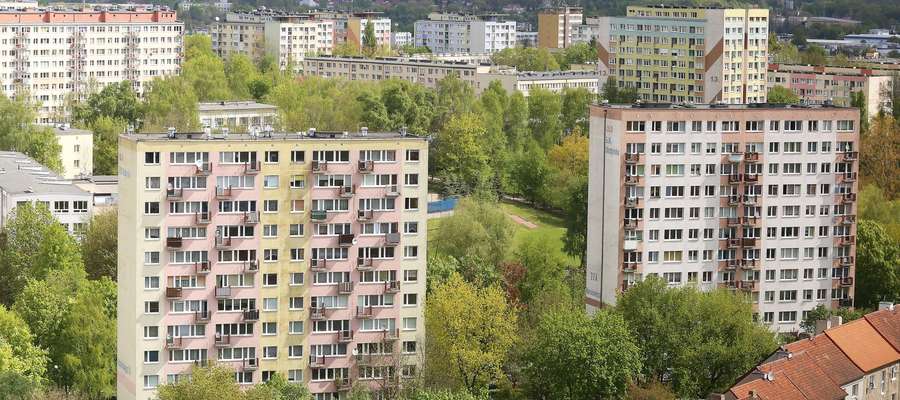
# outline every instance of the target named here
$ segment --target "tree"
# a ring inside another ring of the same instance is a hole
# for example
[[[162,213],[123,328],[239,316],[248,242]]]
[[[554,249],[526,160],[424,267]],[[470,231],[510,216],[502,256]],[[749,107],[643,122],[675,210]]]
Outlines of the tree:
[[[855,107],[859,110],[860,128],[860,132],[863,134],[868,131],[869,120],[869,116],[867,108],[867,102],[865,94],[862,90],[851,92],[850,103],[851,107]]]
[[[476,193],[489,187],[492,180],[493,174],[490,168],[489,159],[481,140],[486,134],[486,130],[480,117],[475,114],[467,113],[462,115],[451,117],[434,141],[434,149],[431,153],[433,175],[445,185],[445,191],[450,194],[467,194]]]
[[[9,390],[26,382],[35,389],[41,387],[45,381],[46,352],[33,344],[34,339],[26,323],[15,313],[0,304],[0,394],[5,398],[16,398],[16,394],[10,395]],[[10,383],[19,383],[14,386]]]
[[[61,147],[56,136],[50,127],[34,125],[37,115],[35,106],[27,102],[27,98],[23,96],[15,99],[10,99],[0,94],[0,150],[21,152],[29,156],[39,163],[54,171],[59,172],[63,170],[60,157]]]
[[[181,400],[185,399],[204,400],[241,400],[244,395],[234,379],[234,369],[224,366],[215,364],[207,367],[194,367],[191,372],[191,379],[186,379],[173,383],[168,383],[158,387],[157,392],[159,400]]]
[[[816,65],[826,65],[826,54],[825,50],[821,47],[814,45],[806,46],[806,50],[800,53],[801,62],[805,64]]]
[[[812,335],[816,333],[816,321],[825,320],[833,316],[838,316],[842,317],[842,322],[845,323],[860,318],[865,315],[866,312],[860,309],[852,310],[848,308],[826,309],[823,305],[819,304],[813,309],[809,311],[801,323],[801,328],[807,333]]]
[[[587,316],[583,310],[561,310],[549,312],[542,316],[524,350],[525,367],[524,372],[528,383],[527,387],[531,398],[575,400],[623,398],[629,383],[634,379],[641,368],[640,351],[621,316],[607,310],[601,310],[592,316]]]
[[[563,209],[570,198],[572,186],[587,178],[587,173],[589,165],[589,141],[586,136],[576,133],[565,137],[560,143],[550,148],[547,154],[547,160],[551,173],[550,177],[552,178],[548,184],[555,188],[550,197],[550,202],[553,207]]]
[[[386,128],[397,131],[405,126],[410,134],[422,136],[432,133],[431,127],[435,112],[434,108],[435,98],[435,92],[424,87],[404,80],[392,79],[380,83],[380,97],[386,112],[389,122]]]
[[[275,374],[262,386],[267,386],[273,395],[273,396],[268,399],[275,400],[310,400],[312,397],[309,391],[305,385],[296,383],[289,382],[282,374]]]
[[[856,284],[856,306],[864,308],[876,308],[879,301],[895,301],[900,299],[900,243],[890,237],[879,223],[867,220],[860,220],[857,227]]]
[[[679,397],[700,398],[711,392],[726,390],[739,377],[772,352],[777,346],[773,334],[753,320],[750,306],[743,297],[724,291],[702,292],[693,287],[670,288],[660,278],[650,277],[631,288],[621,296],[616,309],[625,319],[641,350],[642,366],[641,375],[648,380],[668,380]]]
[[[776,85],[769,89],[767,96],[767,102],[770,104],[798,104],[800,101],[799,97],[789,89],[779,85]]]
[[[364,54],[368,57],[373,57],[378,48],[377,40],[375,34],[375,30],[373,22],[371,20],[367,20],[362,39],[362,50]]]
[[[200,127],[198,108],[198,99],[191,84],[179,77],[155,78],[150,84],[145,96],[145,120],[142,127],[142,132],[163,132],[170,127],[174,127],[180,131],[197,131]]]
[[[549,185],[551,180],[552,172],[547,161],[546,153],[535,140],[530,140],[524,151],[520,153],[513,167],[513,181],[516,183],[517,191],[523,198],[536,205],[546,204],[550,201],[552,189]]]
[[[900,179],[896,179],[900,172],[900,154],[897,150],[900,146],[900,126],[890,115],[879,115],[873,119],[868,130],[861,132],[861,147],[860,151],[864,156],[860,158],[860,175],[865,185],[875,185],[883,190],[886,198],[893,199],[900,197]]]
[[[72,386],[79,392],[91,398],[108,398],[116,394],[116,313],[115,309],[116,289],[115,283],[105,277],[97,281],[85,281],[78,293],[65,320],[62,335],[63,352],[61,369],[64,376],[71,378]]]
[[[517,315],[507,303],[502,290],[496,286],[478,288],[466,282],[458,274],[454,274],[446,283],[436,285],[426,304],[426,338],[427,353],[442,356],[427,358],[426,379],[452,386],[461,386],[474,395],[483,391],[487,384],[501,377],[501,370],[513,345],[517,342]]]
[[[620,88],[614,76],[609,76],[600,95],[601,99],[613,104],[631,104],[636,102],[639,98],[636,88],[630,87]]]
[[[567,134],[587,134],[589,131],[588,122],[589,124],[589,106],[594,102],[594,95],[584,88],[565,88],[562,93],[562,109],[561,118],[563,129]]]
[[[237,99],[245,99],[256,98],[253,92],[253,88],[254,84],[260,77],[256,67],[252,60],[244,54],[230,54],[224,65],[224,73],[231,93],[231,97]],[[259,92],[261,88],[254,89]]]
[[[565,252],[571,256],[578,257],[580,261],[579,265],[583,268],[586,262],[586,254],[587,214],[588,192],[588,181],[587,177],[582,177],[577,181],[572,183],[568,190],[568,199],[564,205],[563,209],[566,216],[565,221],[566,232],[563,239]]]
[[[88,224],[81,243],[82,253],[86,271],[90,279],[98,279],[104,276],[116,281],[117,253],[117,209],[94,213]]]
[[[363,113],[361,103],[357,100],[364,91],[371,90],[374,84],[368,82],[350,81],[338,79],[327,79],[315,77],[308,77],[300,81],[291,79],[281,81],[273,87],[265,100],[269,103],[279,107],[279,119],[283,129],[290,131],[305,131],[310,128],[321,130],[356,131],[361,125],[361,117]]]
[[[124,122],[135,126],[142,115],[141,103],[129,80],[120,82],[107,84],[101,91],[90,94],[85,102],[78,105],[73,109],[72,117],[76,124],[89,128],[93,127],[98,119],[103,117]]]
[[[504,131],[507,137],[506,141],[510,153],[514,154],[520,152],[525,146],[529,134],[528,119],[528,107],[527,100],[521,92],[515,91],[510,95],[504,116]]]
[[[495,53],[492,57],[493,64],[514,67],[520,71],[552,71],[559,70],[560,66],[555,57],[551,54],[549,50],[544,48],[507,48]]]
[[[515,227],[506,215],[499,208],[495,202],[465,198],[460,200],[453,215],[442,220],[440,228],[431,244],[435,253],[442,254],[461,260],[471,257],[486,261],[490,265],[495,266],[505,259],[515,232]]]
[[[556,53],[556,60],[562,70],[566,70],[570,69],[572,65],[577,64],[596,63],[598,59],[597,48],[589,43],[576,43],[564,49],[563,51]]]
[[[38,247],[36,254],[30,254],[34,259],[33,267],[28,277],[36,279],[44,279],[52,271],[70,271],[83,272],[83,265],[80,250],[76,241],[60,224],[55,223],[47,227],[42,240]]]
[[[126,122],[109,116],[100,116],[92,122],[89,128],[93,133],[93,171],[94,175],[118,175],[117,157],[117,147],[118,135],[124,132],[126,128]]]
[[[434,107],[434,118],[432,122],[432,131],[437,131],[446,124],[449,119],[455,116],[459,116],[470,112],[475,102],[475,95],[472,86],[459,78],[458,74],[449,74],[438,82],[435,90]]]
[[[193,92],[199,101],[211,101],[228,100],[232,98],[229,88],[230,82],[226,79],[225,66],[221,59],[212,50],[211,38],[207,35],[186,35],[184,39],[185,53],[185,59],[182,65],[180,77],[193,88]]]
[[[885,197],[884,191],[879,188],[874,184],[870,184],[864,185],[859,194],[859,205],[858,218],[872,221],[880,224],[894,241],[900,242],[900,199],[896,199],[890,200]]]
[[[562,124],[560,118],[562,107],[561,101],[558,95],[547,90],[538,88],[530,91],[528,99],[528,112],[529,128],[533,139],[537,141],[543,149],[548,149],[560,139],[562,132]]]

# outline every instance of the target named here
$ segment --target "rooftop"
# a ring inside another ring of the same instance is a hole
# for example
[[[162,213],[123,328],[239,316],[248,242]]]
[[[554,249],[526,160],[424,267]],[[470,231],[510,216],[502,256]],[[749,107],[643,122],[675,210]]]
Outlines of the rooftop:
[[[61,177],[29,157],[19,152],[0,151],[0,190],[13,194],[61,194],[90,196],[89,194],[75,186],[72,182]]]
[[[848,323],[834,329],[826,330],[825,333],[862,371],[871,371],[900,360],[900,355],[891,344],[886,341],[864,317]]]
[[[238,110],[246,111],[247,110],[277,110],[277,107],[273,105],[258,103],[254,101],[224,101],[220,102],[205,102],[198,103],[198,112],[213,111]]]
[[[54,133],[58,136],[70,136],[91,135],[94,133],[89,130],[79,129],[75,128],[71,128],[68,124],[60,124],[52,126]]]
[[[834,105],[820,104],[811,104],[807,105],[801,104],[779,104],[761,103],[739,104],[714,104],[664,103],[646,103],[645,102],[630,104],[600,104],[596,107],[614,109],[714,109],[729,110],[782,109],[803,109],[807,110],[812,109],[848,109],[851,107],[843,107]]]
[[[405,130],[398,132],[372,132],[363,127],[360,132],[324,131],[318,131],[313,129],[303,132],[289,132],[257,131],[245,133],[216,133],[208,134],[204,132],[179,132],[136,134],[129,134],[121,135],[122,139],[140,142],[145,141],[289,141],[312,140],[424,140],[428,138],[407,134]]]

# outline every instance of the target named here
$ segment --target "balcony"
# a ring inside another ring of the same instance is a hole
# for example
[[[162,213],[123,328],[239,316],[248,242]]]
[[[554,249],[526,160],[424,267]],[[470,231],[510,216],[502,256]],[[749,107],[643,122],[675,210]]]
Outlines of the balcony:
[[[624,261],[622,266],[622,270],[627,273],[630,272],[636,272],[637,270],[641,265],[639,262],[628,261]]]
[[[179,287],[167,287],[166,290],[166,298],[169,299],[177,299],[182,297],[183,288]]]
[[[251,212],[245,212],[243,216],[243,221],[245,224],[254,225],[259,223],[260,219],[260,215],[258,211],[255,211]]]
[[[182,198],[183,196],[183,189],[179,188],[174,188],[170,189],[167,189],[166,194],[166,199],[169,200],[177,200]]]
[[[626,197],[625,202],[625,207],[628,208],[632,208],[639,207],[640,205],[640,198],[636,197]]]
[[[632,175],[627,175],[624,177],[624,181],[625,185],[636,185],[640,183],[640,176]]]
[[[336,390],[340,392],[344,392],[349,391],[352,389],[352,382],[350,378],[336,378],[334,382],[335,382]]]
[[[742,238],[741,241],[741,246],[746,247],[754,247],[756,244],[757,238]]]
[[[839,176],[843,182],[855,182],[857,179],[857,173],[855,172],[846,172],[839,175]]]
[[[352,342],[353,338],[353,332],[349,330],[342,330],[337,332],[337,338],[339,343],[348,343]]]
[[[754,216],[743,216],[745,217],[741,217],[741,222],[743,226],[745,226],[749,227],[757,225],[759,221],[758,217]]]
[[[741,219],[737,217],[729,217],[726,222],[728,227],[735,227],[740,225],[741,223]]]
[[[219,333],[216,333],[215,336],[214,342],[215,347],[219,348],[228,347],[231,345],[231,336],[229,335],[223,335]]]
[[[338,188],[338,196],[342,198],[352,198],[354,194],[354,187],[350,186],[342,186]]]
[[[855,243],[855,236],[851,235],[847,235],[849,236],[838,236],[837,239],[837,244],[840,246],[846,246],[851,245]]]
[[[389,233],[385,234],[384,243],[387,246],[397,246],[400,242],[400,237],[401,239],[400,233]]]
[[[372,220],[373,216],[373,210],[358,210],[357,215],[357,220],[363,222]]]
[[[740,261],[740,265],[741,269],[746,270],[752,270],[756,267],[757,263],[757,259],[744,259]]]
[[[840,281],[840,285],[843,287],[849,287],[853,286],[854,282],[854,278],[852,277],[842,277]]]
[[[347,282],[340,282],[338,285],[338,293],[341,294],[351,294],[353,291],[353,284],[352,280]]]
[[[180,237],[167,237],[166,240],[166,245],[167,249],[178,249],[182,247],[183,243],[183,239]]]
[[[741,196],[739,195],[730,195],[728,198],[728,204],[731,205],[736,205],[740,204],[741,200]]]
[[[211,318],[211,311],[207,310],[197,310],[199,311],[195,311],[194,321],[198,324],[205,324],[209,322]]]
[[[737,289],[738,285],[738,281],[732,281],[734,280],[730,281],[724,281],[719,283],[719,288],[724,289],[728,289],[732,290]]]
[[[232,188],[231,186],[225,187],[216,186],[216,191],[215,195],[216,199],[222,200],[223,199],[229,199],[232,195]]]
[[[741,239],[737,238],[730,238],[727,240],[727,244],[728,248],[737,248],[741,247]]]
[[[858,152],[854,151],[845,151],[840,153],[841,157],[841,161],[854,161],[858,160]]]
[[[383,332],[383,337],[385,341],[395,341],[399,339],[400,334],[400,330],[398,329],[388,329]]]
[[[745,152],[744,155],[744,161],[750,163],[754,163],[759,161],[759,153],[757,152]]]
[[[845,193],[841,195],[841,202],[846,204],[855,202],[857,199],[857,197],[855,193]]]
[[[259,264],[258,260],[249,260],[243,262],[243,271],[246,273],[255,273],[259,271]]]
[[[759,180],[759,174],[749,173],[743,175],[743,178],[744,182],[753,183],[758,182]]]
[[[309,367],[312,368],[320,368],[325,366],[325,356],[323,355],[318,355],[310,354],[309,357]]]
[[[260,171],[260,162],[258,161],[252,161],[254,162],[250,162],[244,163],[244,173],[248,175],[254,175],[259,173]]]
[[[835,222],[847,225],[856,223],[856,216],[854,215],[843,215],[839,216],[835,216]]]
[[[385,293],[398,293],[400,290],[400,281],[398,280],[394,280],[392,281],[388,281],[384,283],[384,289]]]
[[[732,259],[730,260],[724,260],[720,262],[721,265],[724,269],[729,270],[734,270],[740,267],[741,265],[741,260],[736,259]]]
[[[626,164],[635,164],[639,162],[640,162],[641,154],[637,153],[625,153],[624,158]]]
[[[195,221],[197,225],[207,225],[210,223],[211,219],[211,213],[209,212],[198,212],[196,213],[195,214]]]
[[[258,309],[246,309],[242,311],[242,315],[243,321],[248,322],[254,322],[259,320],[260,312]]]
[[[325,306],[320,306],[322,307],[314,307],[310,308],[310,320],[317,321],[321,320],[325,320],[327,316],[327,312]]]
[[[840,307],[853,307],[853,299],[851,298],[846,298],[844,299],[840,299],[838,302]]]
[[[385,187],[385,196],[391,198],[395,198],[399,196],[400,194],[398,185],[389,185]]]
[[[843,256],[841,257],[836,257],[836,261],[839,266],[846,267],[852,267],[854,264],[854,257],[850,256]]]
[[[167,336],[166,341],[165,348],[168,349],[181,349],[183,346],[182,339],[184,338],[179,337],[175,337]]]
[[[630,288],[635,285],[635,283],[630,281],[624,280],[626,281],[622,281],[620,288],[621,292],[623,293],[627,291]]]
[[[195,175],[202,176],[209,176],[211,173],[212,168],[212,164],[209,162],[204,162],[196,165],[196,168]]]
[[[742,178],[741,174],[729,174],[728,177],[728,183],[731,184],[738,184],[742,182]]]
[[[326,210],[312,210],[310,214],[312,220],[315,221],[322,221],[326,220],[328,215]]]
[[[230,287],[216,287],[215,290],[215,297],[218,299],[226,299],[231,297],[232,293],[232,288]]]
[[[356,317],[360,319],[371,319],[373,316],[373,310],[372,306],[357,306]]]
[[[374,169],[374,162],[370,160],[359,160],[358,163],[358,172],[364,174],[372,173]]]
[[[759,196],[757,195],[744,195],[742,196],[743,204],[746,205],[754,205],[758,204]]]
[[[327,269],[327,260],[325,259],[311,259],[310,262],[310,270],[313,272],[325,272]]]
[[[355,239],[355,235],[351,234],[342,234],[338,236],[338,243],[339,247],[350,247],[354,245]]]
[[[624,227],[627,229],[636,229],[638,226],[638,222],[640,222],[636,219],[630,219],[630,218],[624,220]]]
[[[243,370],[248,372],[255,371],[258,369],[259,365],[259,359],[257,358],[249,358],[251,359],[246,359],[242,360],[242,368]]]
[[[757,282],[750,280],[743,280],[738,282],[738,287],[742,290],[747,291],[751,291],[755,290],[755,283]]]
[[[229,249],[232,245],[232,238],[230,237],[216,237],[215,240],[215,248],[219,250],[224,249]]]
[[[357,269],[360,271],[369,271],[373,269],[373,259],[371,258],[358,258],[357,261]]]
[[[379,364],[380,361],[384,361],[381,355],[371,354],[357,354],[355,359],[357,366],[371,366]]]
[[[318,173],[327,171],[327,162],[323,161],[315,161],[315,160],[311,162],[311,169],[313,173]]]
[[[198,262],[194,263],[195,269],[195,271],[198,275],[203,274],[208,274],[211,270],[211,263],[208,261],[201,261],[203,262]]]

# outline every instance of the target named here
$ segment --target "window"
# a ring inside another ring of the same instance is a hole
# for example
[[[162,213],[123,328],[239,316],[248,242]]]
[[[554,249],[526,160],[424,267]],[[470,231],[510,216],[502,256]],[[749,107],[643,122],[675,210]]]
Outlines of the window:
[[[147,276],[143,279],[145,280],[144,284],[144,288],[147,289],[159,289],[160,285],[160,280],[158,276]]]
[[[147,215],[159,215],[160,211],[160,203],[158,202],[145,202],[144,205],[144,214]]]
[[[419,206],[419,199],[415,197],[408,197],[404,199],[405,201],[405,210],[418,210]]]
[[[417,280],[418,271],[416,270],[404,270],[404,282],[416,282]]]
[[[146,177],[145,180],[145,189],[149,190],[153,190],[160,189],[160,181],[161,183],[160,177]]]
[[[417,258],[418,254],[418,246],[405,246],[404,249],[404,258]]]
[[[157,314],[160,312],[160,308],[159,303],[158,301],[145,301],[144,304],[144,313],[147,314]]]
[[[144,351],[144,363],[147,364],[154,364],[159,362],[159,351],[153,350],[149,351]]]
[[[277,274],[275,273],[265,273],[267,274],[263,274],[263,286],[277,286]]]
[[[157,375],[144,375],[143,378],[144,389],[154,389],[158,387],[159,381],[159,376]],[[158,153],[156,153],[157,155],[158,157]]]
[[[291,334],[303,334],[304,330],[303,325],[303,321],[290,321],[289,324],[289,328],[288,333]]]
[[[158,326],[144,326],[144,330],[143,328],[144,333],[143,338],[146,339],[157,339],[159,336],[159,331]]]
[[[300,272],[294,272],[290,273],[290,281],[289,285],[295,286],[298,285],[303,285],[304,283],[304,273]]]
[[[160,238],[160,228],[158,227],[146,227],[145,230],[145,239],[148,240],[159,240]]]
[[[407,186],[417,186],[419,183],[419,175],[417,174],[405,174],[404,177],[404,184]]]
[[[300,189],[305,188],[305,177],[302,175],[292,175],[290,179],[290,187],[293,189]]]
[[[276,359],[277,357],[277,346],[263,346],[262,351],[262,358],[265,359]],[[264,330],[265,328],[265,322],[264,324]],[[265,331],[262,333],[265,334]]]
[[[407,149],[406,152],[406,161],[409,162],[419,162],[420,160],[420,151],[417,149]]]
[[[837,121],[837,130],[840,131],[852,131],[854,128],[854,121],[852,120],[841,120]]]
[[[262,335],[273,335],[277,334],[277,323],[275,322],[263,322],[262,325]]]
[[[292,150],[291,153],[291,163],[304,163],[305,161],[305,152],[301,150]]]
[[[263,203],[263,211],[266,212],[278,212],[278,201],[276,200],[264,200]]]
[[[276,175],[268,175],[264,177],[264,188],[278,188],[279,184],[278,176]]]
[[[304,235],[304,225],[302,224],[290,224],[289,229],[289,235],[292,237],[300,237]]]
[[[403,296],[403,305],[406,306],[414,306],[418,304],[417,301],[417,294],[415,293],[405,293]]]
[[[302,352],[303,346],[301,345],[290,345],[292,346],[288,346],[288,357],[291,358],[298,358],[303,356],[303,350]]]
[[[265,151],[264,156],[264,162],[267,163],[278,163],[279,161],[279,152],[277,151]]]
[[[160,153],[158,152],[145,152],[145,159],[144,164],[147,165],[158,165],[160,162]]]
[[[416,317],[404,317],[402,321],[403,326],[403,330],[416,330],[417,322],[417,321]]]

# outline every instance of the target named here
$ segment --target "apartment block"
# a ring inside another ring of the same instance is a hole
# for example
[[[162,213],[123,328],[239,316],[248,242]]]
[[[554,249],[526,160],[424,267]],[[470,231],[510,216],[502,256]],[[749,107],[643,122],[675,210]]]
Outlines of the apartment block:
[[[892,102],[893,78],[891,71],[864,68],[779,64],[768,64],[768,88],[779,86],[789,89],[801,99],[805,104],[824,104],[829,102],[835,105],[844,106],[851,106],[851,95],[856,92],[862,92],[865,100],[868,117],[872,118],[882,111],[890,113],[893,106]]]
[[[538,13],[538,30],[537,47],[544,48],[555,48],[559,49],[566,48],[575,43],[582,25],[583,19],[583,9],[580,7],[569,7],[565,6],[563,7],[546,9]]]
[[[269,380],[276,373],[307,386],[319,400],[342,399],[353,384],[360,383],[388,393],[416,374],[424,335],[427,172],[427,140],[400,133],[369,132],[364,128],[359,132],[319,132],[232,134],[176,133],[120,136],[119,212],[118,399],[154,399],[156,386],[187,378],[192,366],[212,361],[234,368],[237,383],[248,386]]]
[[[392,24],[391,19],[383,17],[380,12],[362,12],[358,13],[335,13],[331,16],[319,16],[320,19],[332,19],[335,23],[335,44],[347,43],[354,48],[361,49],[363,38],[367,25],[371,22],[373,26],[377,46],[381,48],[390,49],[392,44]]]
[[[427,20],[416,21],[414,25],[414,42],[416,46],[427,46],[434,54],[449,53],[494,53],[507,48],[514,48],[517,42],[516,21],[505,21],[502,15],[491,14],[481,15],[467,15],[443,13],[430,13]]]
[[[93,174],[93,131],[72,128],[67,124],[58,124],[53,127],[54,133],[61,148],[60,153],[60,159],[62,163],[63,169],[62,177],[66,179],[73,179],[79,177],[89,176]]]
[[[278,107],[273,105],[258,103],[254,101],[224,101],[218,102],[198,103],[198,115],[202,126],[215,130],[227,128],[235,132],[247,132],[250,128],[261,129],[267,126],[274,126],[277,117]]]
[[[762,363],[742,377],[725,394],[708,397],[712,399],[731,400],[773,400],[795,398],[830,400],[894,400],[900,393],[900,381],[897,376],[900,365],[900,313],[895,305],[888,302],[880,306],[880,310],[866,315],[862,318],[843,324],[839,316],[832,317],[829,321],[818,321],[822,327],[829,327],[811,337],[784,345]]]
[[[312,15],[302,14],[288,14],[270,11],[258,11],[243,13],[236,12],[228,13],[224,21],[214,24],[210,32],[214,49],[222,58],[234,54],[242,54],[257,60],[264,55],[270,55],[276,58],[282,70],[291,65],[296,69],[306,55],[319,54],[330,54],[335,44],[335,21],[316,18]]]
[[[71,234],[83,233],[93,211],[93,199],[90,193],[81,189],[75,185],[24,154],[16,152],[0,151],[0,229],[6,225],[11,214],[17,206],[28,203],[45,205],[64,228]]]
[[[391,35],[391,48],[398,49],[404,46],[411,45],[413,44],[413,37],[412,32],[393,32]]]
[[[589,309],[616,302],[616,296],[647,276],[657,276],[673,286],[692,285],[704,290],[723,289],[747,294],[758,320],[778,332],[796,332],[808,311],[820,305],[830,308],[853,307],[856,245],[856,205],[858,189],[859,132],[858,109],[820,106],[642,104],[638,106],[596,106],[591,109],[586,303]]]
[[[636,87],[641,99],[648,102],[701,103],[722,102],[732,104],[761,103],[766,102],[768,34],[769,9],[735,9],[652,6],[628,6],[626,17],[601,17],[597,34],[601,72],[616,79],[618,86]]]
[[[66,102],[71,96],[84,100],[89,89],[126,80],[131,81],[135,90],[140,94],[153,78],[177,74],[181,68],[183,24],[176,20],[176,13],[163,8],[98,9],[55,11],[51,9],[29,9],[0,11],[0,42],[6,46],[0,57],[0,86],[7,97],[27,91],[39,106],[39,122],[43,123],[64,121],[68,113]]]

